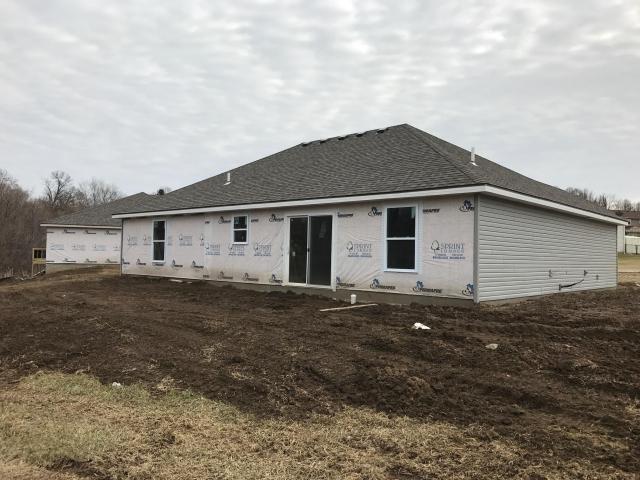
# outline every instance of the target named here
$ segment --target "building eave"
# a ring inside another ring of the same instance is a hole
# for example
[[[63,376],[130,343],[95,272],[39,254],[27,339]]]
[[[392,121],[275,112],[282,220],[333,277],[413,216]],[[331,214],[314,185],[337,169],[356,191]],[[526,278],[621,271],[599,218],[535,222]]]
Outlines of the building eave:
[[[39,225],[42,227],[59,228],[74,228],[95,229],[116,230],[120,230],[123,228],[119,226],[90,225],[81,225],[65,224],[61,224],[43,223]]]
[[[148,211],[142,212],[114,214],[111,218],[122,219],[184,215],[251,210],[258,210],[312,206],[404,199],[422,197],[430,197],[469,194],[485,194],[561,212],[617,225],[627,225],[627,222],[623,221],[601,214],[528,195],[489,185],[472,185],[474,186],[453,187],[449,188],[365,195],[273,202],[217,206],[169,210]]]

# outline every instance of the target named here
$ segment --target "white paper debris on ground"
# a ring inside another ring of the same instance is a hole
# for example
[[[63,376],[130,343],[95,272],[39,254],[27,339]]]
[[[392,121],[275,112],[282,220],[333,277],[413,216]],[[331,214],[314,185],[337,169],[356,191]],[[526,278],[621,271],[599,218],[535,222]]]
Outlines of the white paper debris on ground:
[[[122,388],[122,384],[118,382],[114,382],[110,385],[114,388]]]
[[[430,327],[418,322],[415,322],[412,327],[414,329],[429,330],[432,328]]]
[[[490,350],[496,350],[498,348],[498,344],[494,343],[489,343],[491,344],[488,344],[484,347]]]
[[[345,307],[328,308],[318,310],[321,312],[327,312],[345,310],[364,308],[368,307],[377,306],[377,304],[362,304],[358,305],[353,305]]]

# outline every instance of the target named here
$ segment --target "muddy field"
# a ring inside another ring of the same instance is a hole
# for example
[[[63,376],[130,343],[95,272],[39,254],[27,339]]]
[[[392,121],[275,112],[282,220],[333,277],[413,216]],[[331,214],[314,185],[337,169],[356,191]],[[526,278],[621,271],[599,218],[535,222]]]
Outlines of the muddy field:
[[[604,477],[634,478],[640,471],[640,288],[632,282],[612,291],[558,295],[516,304],[468,309],[430,306],[381,306],[327,314],[318,310],[338,305],[330,299],[279,292],[261,293],[202,283],[175,283],[167,280],[119,277],[110,273],[59,274],[29,282],[0,284],[0,389],[9,390],[22,378],[40,371],[89,374],[104,383],[140,384],[159,396],[172,389],[187,389],[214,400],[221,400],[260,418],[302,421],[312,415],[338,415],[346,409],[369,408],[389,416],[420,423],[439,422],[462,427],[473,426],[478,442],[508,440],[527,453],[513,459],[509,467],[514,476],[523,469],[550,462],[569,479],[576,466],[587,462]],[[388,478],[427,478],[410,472],[394,471],[391,465]],[[412,330],[414,321],[429,325],[432,330]],[[526,478],[547,478],[543,470]],[[492,343],[499,345],[494,351],[485,347]]]

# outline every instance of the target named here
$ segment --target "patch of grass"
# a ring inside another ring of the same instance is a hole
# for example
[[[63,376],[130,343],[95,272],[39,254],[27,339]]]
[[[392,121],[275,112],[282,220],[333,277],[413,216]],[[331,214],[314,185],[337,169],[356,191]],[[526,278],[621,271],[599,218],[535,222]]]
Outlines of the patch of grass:
[[[209,400],[187,392],[171,391],[156,397],[137,385],[118,388],[103,385],[90,376],[42,373],[26,378],[10,389],[0,392],[0,473],[13,471],[16,475],[2,478],[74,479],[75,474],[99,478],[128,479],[182,479],[205,478],[238,479],[272,479],[495,478],[527,477],[540,474],[554,478],[624,478],[600,463],[578,462],[569,469],[550,458],[540,458],[524,467],[517,460],[529,454],[514,443],[501,438],[495,431],[474,425],[462,427],[442,422],[433,422],[390,416],[362,408],[347,408],[332,417],[318,415],[303,421],[256,418],[226,404]]]
[[[622,254],[618,254],[618,268],[620,272],[640,272],[640,255]]]

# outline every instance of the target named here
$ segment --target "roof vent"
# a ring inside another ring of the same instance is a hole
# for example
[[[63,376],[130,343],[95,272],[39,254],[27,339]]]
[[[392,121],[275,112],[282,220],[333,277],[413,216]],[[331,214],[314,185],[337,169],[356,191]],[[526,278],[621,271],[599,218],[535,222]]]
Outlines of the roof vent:
[[[227,172],[226,177],[226,183],[225,181],[224,185],[229,185],[231,182],[231,172]]]
[[[338,136],[340,137],[336,137],[338,138],[336,139],[340,141],[345,139],[346,138],[348,137],[346,136]]]
[[[355,137],[356,136],[357,137],[361,137],[367,132],[363,132],[361,133],[356,133]]]
[[[472,166],[478,166],[475,160],[475,147],[472,147],[471,150],[470,162]]]
[[[301,145],[303,147],[305,147],[309,145],[311,143],[309,142],[302,142]]]
[[[378,128],[377,133],[380,134],[384,133],[387,129],[388,128],[382,128],[384,129],[379,129]]]

